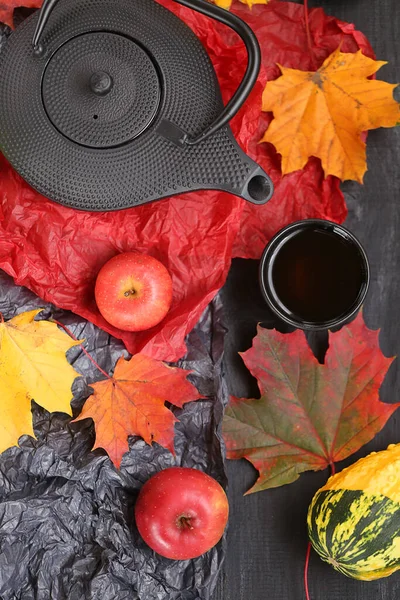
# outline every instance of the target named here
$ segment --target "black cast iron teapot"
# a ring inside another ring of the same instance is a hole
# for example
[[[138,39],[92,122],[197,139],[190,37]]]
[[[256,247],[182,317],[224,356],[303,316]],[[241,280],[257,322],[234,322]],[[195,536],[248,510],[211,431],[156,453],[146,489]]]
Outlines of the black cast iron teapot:
[[[261,205],[272,196],[272,183],[263,170],[244,153],[236,143],[228,124],[248,96],[257,77],[260,64],[260,49],[253,31],[238,17],[203,0],[176,0],[181,4],[220,21],[235,30],[245,42],[248,54],[247,70],[241,83],[228,105],[223,106],[215,72],[206,51],[188,26],[170,12],[152,0],[45,0],[41,10],[24,21],[11,36],[0,56],[0,148],[16,170],[31,186],[50,199],[73,208],[95,211],[106,211],[127,208],[179,193],[202,189],[224,190]]]

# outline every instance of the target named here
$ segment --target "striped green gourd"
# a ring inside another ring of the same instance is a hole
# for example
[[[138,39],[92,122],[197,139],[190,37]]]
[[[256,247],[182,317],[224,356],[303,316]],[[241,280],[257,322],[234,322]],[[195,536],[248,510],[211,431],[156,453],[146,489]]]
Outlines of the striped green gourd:
[[[330,478],[325,486],[315,494],[308,511],[308,534],[313,547],[323,560],[331,564],[335,569],[352,578],[369,581],[388,576],[400,568],[400,444],[389,446],[387,450],[371,454]]]

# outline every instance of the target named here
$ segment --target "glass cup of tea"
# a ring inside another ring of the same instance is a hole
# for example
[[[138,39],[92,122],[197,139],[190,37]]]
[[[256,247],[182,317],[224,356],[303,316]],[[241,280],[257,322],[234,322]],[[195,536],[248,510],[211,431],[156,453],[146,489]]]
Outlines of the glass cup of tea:
[[[345,228],[330,221],[314,219],[295,222],[278,232],[265,248],[260,262],[259,273],[260,286],[264,297],[271,310],[282,320],[297,328],[308,330],[330,329],[344,324],[350,320],[360,308],[365,298],[369,286],[370,272],[367,256],[362,246],[355,236]]]

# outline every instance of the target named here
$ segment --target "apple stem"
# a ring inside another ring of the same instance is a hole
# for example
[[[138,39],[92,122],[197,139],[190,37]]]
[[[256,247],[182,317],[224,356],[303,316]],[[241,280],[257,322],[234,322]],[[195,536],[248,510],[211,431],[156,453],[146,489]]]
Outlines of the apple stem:
[[[124,296],[127,297],[131,295],[135,295],[136,293],[137,292],[133,289],[129,289],[131,290],[128,290],[124,292]]]
[[[85,348],[81,342],[80,346],[85,355],[86,355],[102,374],[106,376],[106,378],[111,379],[112,379],[109,374],[105,372]],[[63,324],[55,319],[51,319],[51,320],[63,329],[73,340],[78,341],[79,341],[77,337]]]
[[[182,516],[178,518],[178,526],[182,529],[193,529],[193,527],[191,523],[192,518],[188,516]]]

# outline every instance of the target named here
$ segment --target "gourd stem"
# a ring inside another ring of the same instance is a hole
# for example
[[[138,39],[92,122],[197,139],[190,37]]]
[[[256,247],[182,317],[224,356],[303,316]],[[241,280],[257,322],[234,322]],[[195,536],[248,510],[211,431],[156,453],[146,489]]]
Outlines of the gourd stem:
[[[305,590],[306,600],[310,600],[308,581],[308,575],[309,565],[311,550],[311,542],[308,542],[306,557],[304,571],[304,586]],[[329,464],[331,472],[331,476],[335,475],[335,465],[333,461],[333,459]],[[305,0],[305,5],[307,1],[308,0]]]
[[[84,347],[82,343],[79,344],[84,353],[91,361],[96,367],[106,378],[111,379],[110,375],[106,373],[89,353]],[[75,341],[79,341],[69,329],[64,325],[60,322],[54,319],[52,319],[52,321],[65,330],[68,335]]]
[[[306,600],[310,600],[309,590],[308,583],[308,572],[309,564],[311,549],[311,542],[308,542],[304,572],[304,584],[305,590]]]

